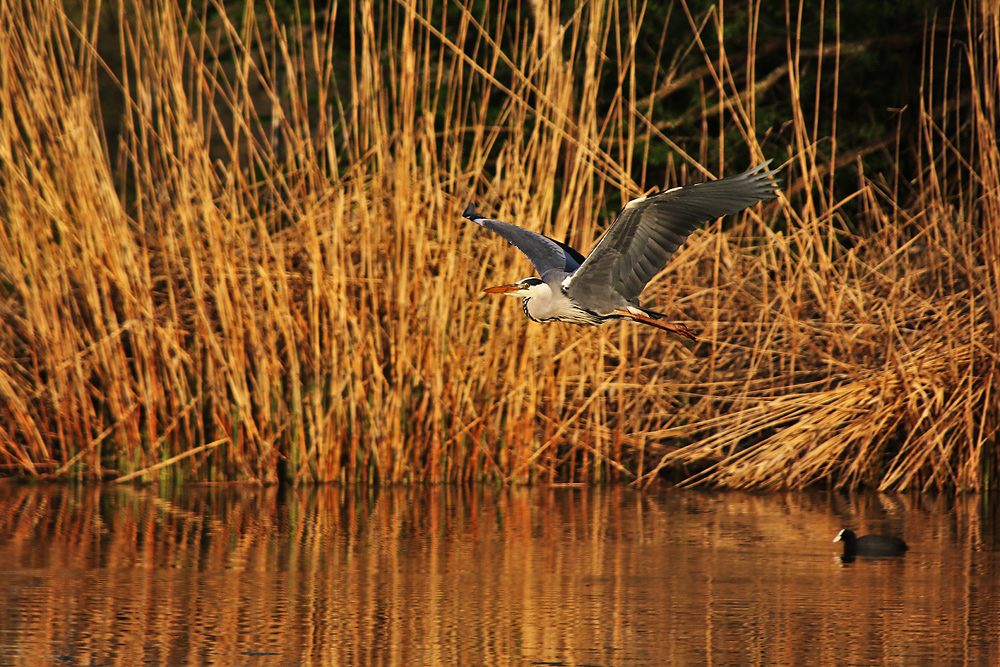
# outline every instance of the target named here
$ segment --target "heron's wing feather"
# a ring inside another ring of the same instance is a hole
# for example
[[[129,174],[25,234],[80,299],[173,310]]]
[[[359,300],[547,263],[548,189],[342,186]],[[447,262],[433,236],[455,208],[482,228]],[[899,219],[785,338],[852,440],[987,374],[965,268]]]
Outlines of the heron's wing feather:
[[[599,294],[610,289],[628,300],[637,298],[648,282],[663,269],[671,256],[695,229],[707,221],[738,212],[762,200],[774,198],[777,185],[773,179],[778,170],[767,170],[768,161],[737,176],[671,189],[634,200],[629,202],[567,285],[567,294],[579,300],[589,294]]]
[[[573,273],[584,261],[584,257],[570,246],[545,236],[510,223],[486,218],[478,214],[470,203],[463,213],[464,217],[497,234],[521,251],[531,262],[537,272],[543,277],[552,270]]]

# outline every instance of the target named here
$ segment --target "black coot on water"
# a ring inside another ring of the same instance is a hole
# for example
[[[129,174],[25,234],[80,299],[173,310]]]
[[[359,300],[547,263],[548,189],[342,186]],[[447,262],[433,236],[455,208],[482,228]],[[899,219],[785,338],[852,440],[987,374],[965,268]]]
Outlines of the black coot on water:
[[[903,555],[908,549],[906,542],[898,537],[879,535],[866,535],[859,537],[850,529],[842,529],[833,542],[843,542],[843,557],[852,559],[856,556],[873,557],[887,557]]]

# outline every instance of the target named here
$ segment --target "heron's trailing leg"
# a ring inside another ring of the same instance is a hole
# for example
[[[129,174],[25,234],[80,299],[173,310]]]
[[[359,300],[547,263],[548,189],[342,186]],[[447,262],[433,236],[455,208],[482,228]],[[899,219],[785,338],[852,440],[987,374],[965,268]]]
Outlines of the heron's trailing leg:
[[[623,317],[647,324],[660,329],[671,332],[675,334],[693,341],[697,341],[696,334],[686,326],[678,323],[662,322],[654,318],[644,314],[633,312],[623,309],[618,309],[616,312]]]

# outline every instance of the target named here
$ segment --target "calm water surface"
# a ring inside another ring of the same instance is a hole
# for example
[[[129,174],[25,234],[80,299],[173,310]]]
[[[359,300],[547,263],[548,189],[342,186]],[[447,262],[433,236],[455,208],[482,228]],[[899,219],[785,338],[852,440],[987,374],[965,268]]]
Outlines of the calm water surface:
[[[1000,664],[1000,556],[996,504],[988,498],[780,493],[760,495],[669,490],[647,494],[624,489],[541,488],[519,489],[408,488],[387,490],[186,488],[166,496],[154,490],[0,486],[0,665],[546,665],[550,666],[799,664],[882,665]],[[904,536],[912,549],[903,558],[841,562],[831,538],[843,526]]]

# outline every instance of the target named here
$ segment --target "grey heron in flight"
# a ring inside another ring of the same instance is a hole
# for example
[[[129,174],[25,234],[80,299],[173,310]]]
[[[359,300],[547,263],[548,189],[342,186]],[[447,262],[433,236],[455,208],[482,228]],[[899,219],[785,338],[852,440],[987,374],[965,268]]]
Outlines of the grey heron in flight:
[[[484,292],[523,297],[522,307],[526,317],[538,322],[561,321],[592,325],[615,319],[632,319],[696,341],[695,333],[682,324],[661,321],[666,315],[640,306],[638,297],[650,280],[663,269],[672,255],[693,231],[707,221],[739,212],[760,201],[776,197],[775,170],[768,170],[770,160],[736,176],[691,185],[676,187],[629,201],[586,259],[568,245],[513,224],[480,216],[470,202],[464,212],[464,216],[507,240],[528,258],[540,277],[529,277],[512,284],[486,288]]]

